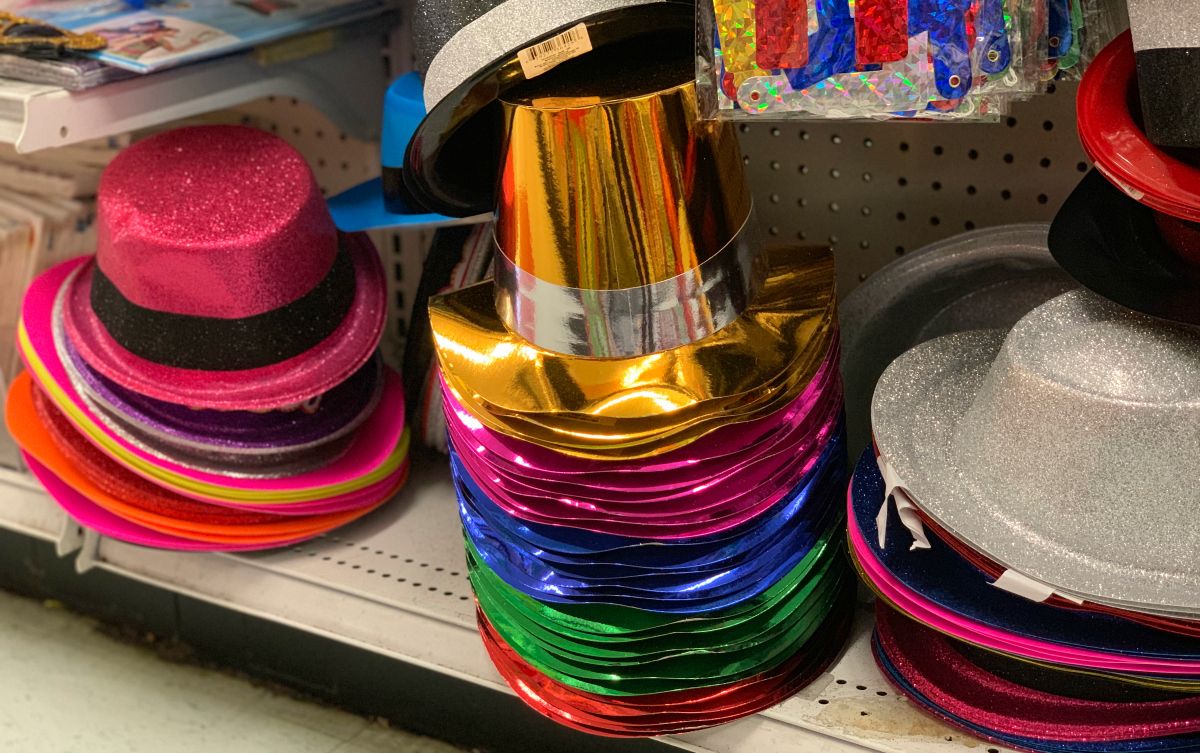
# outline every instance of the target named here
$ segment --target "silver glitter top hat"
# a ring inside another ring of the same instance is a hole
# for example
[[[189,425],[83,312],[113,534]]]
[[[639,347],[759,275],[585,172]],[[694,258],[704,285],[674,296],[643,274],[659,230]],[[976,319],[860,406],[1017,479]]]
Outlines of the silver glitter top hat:
[[[874,273],[839,305],[842,353],[841,371],[846,391],[847,422],[851,447],[862,448],[871,442],[870,407],[877,380],[892,361],[912,347],[939,336],[976,329],[1010,328],[1037,306],[1078,286],[1051,256],[1047,247],[1048,223],[1026,223],[987,228],[957,235],[903,256]]]
[[[1058,297],[1025,316],[1010,332],[978,331],[942,337],[919,346],[897,359],[880,378],[871,410],[877,447],[893,474],[893,484],[902,487],[919,507],[956,536],[1003,565],[1052,586],[1057,591],[1098,602],[1173,614],[1200,614],[1200,507],[1195,499],[1196,472],[1200,465],[1200,330],[1168,324],[1125,309],[1082,289]]]

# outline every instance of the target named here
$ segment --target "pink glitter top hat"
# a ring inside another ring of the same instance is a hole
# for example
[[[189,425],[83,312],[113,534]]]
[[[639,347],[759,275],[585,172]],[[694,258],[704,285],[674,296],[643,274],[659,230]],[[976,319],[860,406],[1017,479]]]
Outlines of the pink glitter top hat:
[[[268,409],[306,400],[337,385],[366,362],[379,342],[386,317],[386,292],[382,267],[369,238],[337,231],[313,175],[301,156],[283,140],[259,130],[230,126],[203,126],[166,132],[133,145],[116,158],[103,173],[98,196],[98,244],[96,258],[72,281],[63,312],[66,331],[87,364],[117,383],[151,397],[191,406],[239,410]]]

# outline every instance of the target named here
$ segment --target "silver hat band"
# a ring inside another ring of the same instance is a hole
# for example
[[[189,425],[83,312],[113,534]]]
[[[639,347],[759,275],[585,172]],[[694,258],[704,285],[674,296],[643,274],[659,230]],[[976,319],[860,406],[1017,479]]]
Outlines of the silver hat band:
[[[507,0],[462,27],[434,56],[425,75],[424,96],[427,110],[431,110],[457,87],[500,58],[532,44],[546,35],[577,23],[584,18],[622,8],[653,4],[664,0]]]
[[[603,358],[624,358],[641,356],[687,345],[715,333],[735,320],[756,296],[765,280],[767,267],[756,218],[752,211],[740,231],[727,245],[702,264],[674,278],[640,287],[610,290],[589,290],[565,287],[544,281],[515,265],[501,247],[495,258],[496,308],[501,318],[512,331],[541,348],[562,354]]]

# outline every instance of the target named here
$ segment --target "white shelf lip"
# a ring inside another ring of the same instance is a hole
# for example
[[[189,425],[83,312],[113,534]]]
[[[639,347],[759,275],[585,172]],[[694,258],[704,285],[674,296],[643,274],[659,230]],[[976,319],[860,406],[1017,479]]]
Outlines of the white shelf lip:
[[[379,47],[360,39],[347,41],[329,51],[299,60],[263,66],[249,53],[237,54],[74,92],[58,87],[0,78],[0,141],[13,144],[22,153],[120,134],[234,106],[267,96],[293,97],[319,107],[346,133],[368,141],[378,137],[382,120],[382,102],[387,83]]]
[[[445,464],[415,465],[409,482],[396,499],[360,521],[297,547],[245,555],[187,553],[145,548],[102,537],[91,556],[96,566],[126,577],[355,646],[506,693],[512,693],[492,665],[475,627],[452,482]],[[701,753],[860,753],[866,749],[886,753],[964,753],[964,748],[991,748],[918,712],[886,683],[875,664],[869,647],[873,617],[869,605],[860,605],[854,634],[834,666],[802,692],[766,712],[708,730],[657,739],[665,743]],[[67,518],[27,475],[0,470],[0,526],[55,542]]]

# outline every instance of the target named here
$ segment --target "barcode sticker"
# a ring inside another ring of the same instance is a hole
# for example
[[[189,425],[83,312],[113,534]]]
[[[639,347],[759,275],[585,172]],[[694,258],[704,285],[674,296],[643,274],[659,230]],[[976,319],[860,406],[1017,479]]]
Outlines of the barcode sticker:
[[[518,57],[526,79],[532,79],[550,70],[563,62],[587,53],[593,49],[585,22],[580,24],[548,40],[520,51]]]

